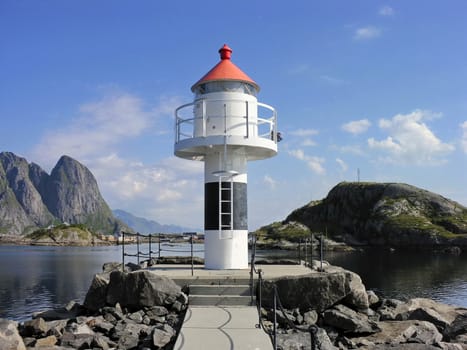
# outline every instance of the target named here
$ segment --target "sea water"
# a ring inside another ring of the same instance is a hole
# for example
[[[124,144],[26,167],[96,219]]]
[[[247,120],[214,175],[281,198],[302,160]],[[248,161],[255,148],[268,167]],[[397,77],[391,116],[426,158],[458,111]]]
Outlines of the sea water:
[[[30,319],[33,312],[64,306],[70,301],[83,302],[94,274],[101,272],[103,264],[107,262],[121,262],[123,257],[122,246],[78,247],[4,246],[0,246],[0,317],[19,321]],[[366,287],[384,296],[402,299],[417,297],[427,297],[446,303],[467,307],[467,254],[456,255],[423,251],[416,252],[399,250],[393,251],[377,249],[368,249],[350,253],[325,253],[324,259],[335,265],[341,266],[357,273],[361,276]],[[191,248],[189,244],[170,244],[164,243],[161,247],[163,256],[190,255]],[[297,252],[279,251],[258,251],[257,258],[274,255],[290,258],[297,258]],[[137,262],[137,258],[129,255],[136,255],[137,245],[125,245],[125,262]],[[203,257],[203,244],[196,244],[193,249],[195,256]],[[139,246],[139,251],[145,253],[150,252],[147,243]],[[157,256],[158,246],[153,244],[151,248],[153,256]],[[145,261],[147,256],[139,258]]]

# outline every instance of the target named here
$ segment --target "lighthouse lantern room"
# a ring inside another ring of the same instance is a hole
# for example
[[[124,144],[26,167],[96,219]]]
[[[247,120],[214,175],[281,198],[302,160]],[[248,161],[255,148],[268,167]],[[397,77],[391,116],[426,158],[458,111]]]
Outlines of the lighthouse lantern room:
[[[219,51],[221,61],[190,88],[195,96],[194,101],[179,107],[175,110],[175,139],[174,152],[176,156],[186,159],[204,161],[205,197],[205,269],[243,269],[248,267],[247,183],[247,161],[264,159],[277,155],[277,132],[276,113],[273,107],[257,101],[259,86],[247,75],[231,61],[232,50],[225,44]]]

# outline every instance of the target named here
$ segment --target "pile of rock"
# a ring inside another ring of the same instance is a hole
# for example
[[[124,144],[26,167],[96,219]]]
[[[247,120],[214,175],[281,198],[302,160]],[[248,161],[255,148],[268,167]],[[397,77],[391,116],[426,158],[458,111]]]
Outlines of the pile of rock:
[[[61,309],[51,310],[34,315],[34,318],[19,325],[15,321],[0,320],[0,349],[22,350],[27,348],[74,349],[143,349],[168,349],[174,344],[186,310],[188,299],[177,284],[170,279],[148,270],[129,272],[114,271],[96,275],[88,291],[83,306],[73,302]]]
[[[306,276],[265,281],[263,285],[264,307],[262,311],[265,320],[263,324],[267,330],[272,331],[274,318],[276,319],[279,329],[277,337],[278,345],[282,350],[303,349],[440,349],[467,349],[467,309],[441,304],[429,299],[412,299],[406,302],[393,299],[380,299],[371,291],[367,292],[358,275],[338,267],[326,265],[324,271],[312,273]],[[278,308],[275,312],[271,307],[275,288],[279,297],[276,301],[277,304],[282,303],[283,309]]]

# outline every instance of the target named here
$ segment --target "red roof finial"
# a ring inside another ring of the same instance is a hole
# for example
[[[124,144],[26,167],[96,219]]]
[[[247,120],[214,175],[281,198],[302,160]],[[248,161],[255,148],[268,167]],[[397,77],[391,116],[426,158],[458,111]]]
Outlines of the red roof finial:
[[[215,66],[190,88],[194,93],[196,87],[203,83],[215,81],[233,81],[244,82],[248,83],[252,85],[259,91],[259,86],[247,75],[231,61],[231,57],[232,49],[225,44],[219,51],[221,58],[220,62]]]
[[[220,56],[222,60],[227,59],[229,59],[230,61],[232,50],[232,49],[225,44],[224,44],[222,48],[220,49],[219,50]]]

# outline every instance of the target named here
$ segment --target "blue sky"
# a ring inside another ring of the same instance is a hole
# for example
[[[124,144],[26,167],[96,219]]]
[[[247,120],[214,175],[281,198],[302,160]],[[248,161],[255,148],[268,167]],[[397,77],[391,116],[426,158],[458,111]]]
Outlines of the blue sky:
[[[321,199],[340,181],[356,181],[358,170],[362,181],[404,182],[433,191],[467,206],[467,3],[463,1],[266,1],[46,1],[1,0],[0,5],[0,151],[11,151],[40,165],[49,172],[63,153],[71,156],[90,168],[96,177],[104,197],[113,209],[119,208],[159,222],[195,227],[203,227],[203,164],[173,157],[174,127],[173,109],[194,99],[190,87],[219,61],[218,50],[225,42],[233,49],[232,61],[260,85],[259,101],[275,106],[283,138],[276,158],[249,163],[248,198],[250,229],[283,219],[293,210],[313,199]]]

